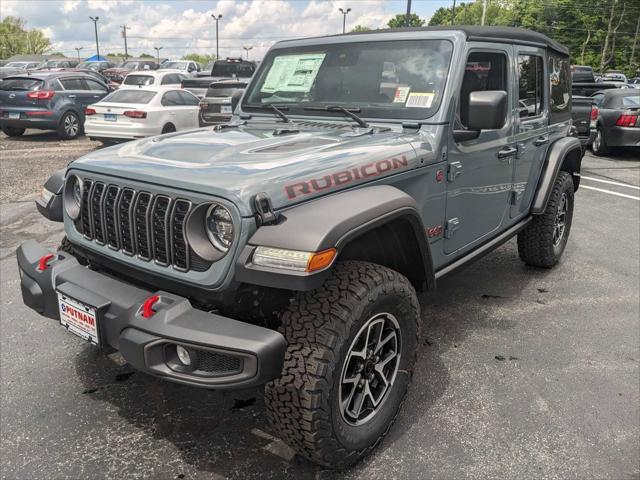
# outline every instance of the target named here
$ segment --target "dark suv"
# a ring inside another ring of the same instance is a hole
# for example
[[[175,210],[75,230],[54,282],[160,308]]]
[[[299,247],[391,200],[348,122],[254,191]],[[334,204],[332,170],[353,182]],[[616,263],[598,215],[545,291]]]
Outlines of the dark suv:
[[[89,105],[97,102],[109,93],[107,85],[94,76],[78,72],[37,72],[27,76],[19,76],[9,77],[0,83],[0,127],[5,134],[12,137],[22,136],[26,128],[49,130],[56,130],[61,139],[75,139],[82,131],[84,120],[84,109]]]

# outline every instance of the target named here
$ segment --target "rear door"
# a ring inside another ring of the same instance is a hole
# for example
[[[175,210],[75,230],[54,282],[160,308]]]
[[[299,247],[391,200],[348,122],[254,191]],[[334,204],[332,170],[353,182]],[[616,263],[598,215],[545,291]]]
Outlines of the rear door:
[[[85,79],[85,83],[87,91],[86,97],[89,103],[88,104],[96,103],[106,96],[109,92],[107,87],[99,82],[95,80],[87,78]]]
[[[544,49],[524,46],[515,46],[516,88],[515,96],[516,100],[515,139],[517,152],[513,159],[513,186],[510,198],[510,218],[515,219],[526,214],[532,201],[549,144],[548,126],[549,118],[546,85],[544,81],[546,64]]]
[[[199,127],[199,122],[200,102],[197,97],[185,91],[177,91],[182,101],[181,114],[183,118],[184,126],[186,129]]]
[[[65,90],[59,93],[66,98],[68,104],[72,104],[78,112],[83,112],[86,101],[85,95],[87,94],[86,86],[82,78],[74,77],[64,77],[59,80]]]

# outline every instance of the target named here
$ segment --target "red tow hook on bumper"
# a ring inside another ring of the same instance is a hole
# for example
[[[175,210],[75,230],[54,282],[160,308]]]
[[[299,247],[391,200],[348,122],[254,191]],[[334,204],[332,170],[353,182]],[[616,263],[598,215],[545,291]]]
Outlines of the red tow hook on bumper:
[[[149,318],[155,314],[153,313],[157,313],[153,309],[153,305],[159,301],[160,297],[158,295],[154,295],[145,300],[142,306],[142,316],[145,318]]]
[[[56,255],[52,254],[48,254],[43,256],[39,259],[38,268],[41,272],[47,269],[49,265],[48,266],[48,262]]]

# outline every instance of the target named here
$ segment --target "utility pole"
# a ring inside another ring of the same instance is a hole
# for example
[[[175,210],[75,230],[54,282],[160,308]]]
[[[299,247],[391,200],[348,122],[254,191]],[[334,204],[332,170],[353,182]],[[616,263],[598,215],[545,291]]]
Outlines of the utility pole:
[[[252,48],[253,50],[253,46],[243,46],[243,48],[246,52],[246,58],[248,61],[249,57],[249,52]]]
[[[216,16],[215,14],[211,14],[211,17],[215,20],[216,24],[216,60],[220,59],[219,58],[219,49],[218,24],[219,20],[222,18],[222,14],[220,14]]]
[[[482,6],[482,10],[481,25],[484,26],[485,24],[486,17],[487,3],[488,0],[483,0]]]
[[[125,60],[129,59],[128,58],[127,38],[127,29],[131,29],[131,27],[127,27],[126,25],[123,25],[121,26],[122,30],[122,35],[124,39],[125,53]]]
[[[407,7],[405,21],[405,26],[408,27],[410,26],[411,10],[411,6],[412,0],[407,0]]]
[[[453,0],[452,17],[451,25],[455,25],[456,1],[457,0]]]
[[[160,55],[159,57],[160,51],[163,47],[162,46],[160,47],[154,47],[157,53],[157,63],[160,64]]]
[[[77,52],[78,60],[79,63],[81,61],[80,54],[80,50],[84,49],[82,48],[84,47],[74,47]]]
[[[99,18],[97,15],[95,18],[90,16],[89,18],[94,22],[95,37],[96,45],[96,50],[98,58],[100,56],[99,51],[98,33],[97,28],[97,23],[99,19]]]
[[[339,8],[339,11],[342,13],[343,17],[343,28],[342,32],[343,34],[345,33],[346,23],[346,18],[347,14],[351,11],[351,8],[347,8],[345,11],[343,8]]]

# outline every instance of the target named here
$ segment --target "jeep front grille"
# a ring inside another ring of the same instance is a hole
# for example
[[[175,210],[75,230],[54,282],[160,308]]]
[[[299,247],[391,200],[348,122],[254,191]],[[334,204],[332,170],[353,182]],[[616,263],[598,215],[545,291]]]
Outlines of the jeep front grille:
[[[171,266],[182,271],[206,271],[212,264],[198,256],[189,246],[185,236],[185,224],[187,217],[193,206],[189,200],[171,198],[166,195],[157,195],[144,191],[137,191],[131,188],[85,179],[83,183],[83,193],[81,214],[75,224],[77,229],[86,239],[144,261],[153,261],[157,264],[167,267]]]

